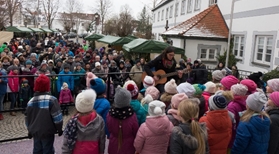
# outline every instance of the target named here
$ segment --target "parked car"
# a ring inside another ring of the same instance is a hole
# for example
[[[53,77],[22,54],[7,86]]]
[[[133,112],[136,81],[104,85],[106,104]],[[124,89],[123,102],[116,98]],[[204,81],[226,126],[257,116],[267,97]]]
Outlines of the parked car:
[[[79,34],[78,37],[81,38],[85,38],[87,35],[88,37],[88,33],[81,33],[83,34]]]
[[[71,32],[62,36],[65,38],[73,38],[77,37],[77,34],[73,32]]]

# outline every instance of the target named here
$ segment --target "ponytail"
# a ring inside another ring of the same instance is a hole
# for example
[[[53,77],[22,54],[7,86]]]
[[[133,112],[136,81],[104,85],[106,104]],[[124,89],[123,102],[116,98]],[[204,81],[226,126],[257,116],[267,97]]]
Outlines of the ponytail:
[[[205,140],[205,133],[202,129],[199,123],[200,122],[198,122],[194,120],[192,120],[190,125],[192,133],[193,133],[193,135],[197,140],[199,144],[198,143],[198,148],[195,152],[195,154],[204,154],[206,149]]]

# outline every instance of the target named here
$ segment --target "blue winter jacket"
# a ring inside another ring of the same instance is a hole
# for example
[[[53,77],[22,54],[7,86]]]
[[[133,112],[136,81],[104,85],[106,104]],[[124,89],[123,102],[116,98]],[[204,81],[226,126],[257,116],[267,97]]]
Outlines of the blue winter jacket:
[[[110,136],[109,135],[109,134],[106,123],[106,119],[108,112],[110,108],[110,104],[108,100],[105,98],[97,98],[94,105],[94,108],[98,114],[102,117],[105,123],[105,127],[106,135]]]
[[[60,92],[61,90],[61,88],[64,82],[65,82],[67,83],[70,90],[73,91],[74,87],[74,77],[72,76],[72,72],[69,71],[68,73],[65,73],[64,70],[62,71],[58,74],[69,74],[69,76],[58,76],[57,85],[57,91]]]
[[[2,82],[0,82],[0,95],[5,95],[7,91],[7,81],[8,83],[7,77],[4,76],[7,76],[6,72],[1,70],[1,74],[2,73],[0,80],[1,78]]]
[[[232,150],[231,149],[231,154],[267,154],[269,141],[270,137],[270,119],[266,117],[262,119],[259,115],[255,115],[253,116],[252,116],[249,122],[245,122],[241,121],[238,126],[236,136]]]
[[[145,122],[147,113],[143,107],[142,107],[141,103],[137,100],[132,100],[130,104],[131,106],[134,110],[137,116],[137,121],[138,119],[139,126],[143,123]]]

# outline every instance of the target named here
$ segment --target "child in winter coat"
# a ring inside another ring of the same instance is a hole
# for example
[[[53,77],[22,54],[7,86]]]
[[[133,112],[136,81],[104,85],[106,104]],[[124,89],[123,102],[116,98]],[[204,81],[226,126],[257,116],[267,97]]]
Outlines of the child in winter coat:
[[[216,70],[212,72],[212,82],[215,83],[217,91],[218,90],[220,90],[221,86],[222,88],[220,81],[226,76],[226,72],[223,68],[223,70]]]
[[[271,93],[268,100],[266,110],[265,108],[266,113],[268,113],[270,117],[271,122],[270,129],[270,137],[268,150],[268,154],[278,154],[279,152],[279,92],[275,92]]]
[[[209,98],[209,112],[204,116],[200,118],[199,122],[205,122],[207,127],[208,137],[208,141],[210,152],[210,154],[226,154],[227,152],[227,148],[229,144],[231,138],[232,132],[232,123],[229,115],[228,110],[226,110],[227,105],[227,101],[225,97],[221,95],[214,95]]]
[[[155,82],[153,78],[154,77],[149,76],[145,76],[144,80],[143,81],[143,89],[141,89],[139,94],[138,98],[141,102],[141,99],[145,96],[145,92],[147,88],[151,86],[155,86]]]
[[[271,122],[269,116],[263,111],[262,110],[264,106],[264,105],[267,101],[267,99],[264,93],[257,92],[248,96],[247,100],[246,98],[247,109],[243,114],[241,117],[237,130],[236,136],[231,152],[231,154],[253,154],[266,154],[268,153],[268,149],[270,137],[270,124]]]
[[[73,102],[73,98],[71,92],[68,87],[68,84],[65,82],[64,81],[62,88],[62,90],[60,92],[59,103],[61,107],[62,113],[68,115],[68,107],[67,105],[72,102]]]
[[[82,89],[81,82],[81,78],[84,77],[85,73],[86,73],[84,69],[82,68],[80,63],[76,63],[76,65],[74,69],[74,72],[72,73],[77,74],[82,74],[79,76],[74,76],[74,83],[75,87],[74,90],[74,94],[77,95]]]
[[[9,77],[8,80],[8,87],[7,89],[10,102],[11,100],[10,110],[14,109],[15,105],[16,105],[16,101],[17,95],[19,91],[19,80],[18,75],[19,71],[18,67],[14,66],[11,66],[11,70],[9,74],[8,75],[8,76],[12,76],[14,77]],[[15,112],[11,112],[10,115],[14,116],[16,115]]]
[[[23,79],[21,87],[20,86],[19,96],[22,107],[22,108],[26,108],[27,106],[28,101],[32,98],[32,92],[30,87],[28,83],[28,80],[24,79]]]
[[[91,89],[89,89],[84,91],[77,95],[75,105],[78,113],[71,118],[68,122],[64,131],[64,136],[62,148],[62,153],[64,154],[68,153],[77,154],[83,154],[87,153],[94,154],[103,154],[105,149],[105,140],[106,142],[105,133],[105,124],[101,116],[96,113],[93,109],[96,97],[96,93]]]
[[[111,154],[133,154],[135,153],[135,149],[133,145],[139,126],[138,124],[137,117],[133,109],[130,105],[131,99],[131,93],[125,89],[120,87],[118,87],[117,89],[116,87],[116,92],[114,102],[115,102],[113,107],[109,110],[109,114],[107,116],[107,126],[110,134],[109,139],[108,153]]]
[[[131,103],[131,106],[135,112],[137,116],[139,126],[143,123],[145,122],[146,116],[148,112],[145,111],[141,104],[137,99],[138,95],[138,88],[135,82],[131,80],[130,80],[126,82],[125,83],[123,87],[124,89],[128,90],[131,94],[131,100],[132,98],[130,105]]]
[[[57,98],[60,96],[58,96],[57,83],[57,79],[58,79],[55,72],[52,72],[51,75],[51,79],[50,77],[51,83],[51,95],[52,95]]]
[[[200,107],[199,112],[199,118],[203,116],[207,109],[206,106],[205,98],[202,96],[203,91],[207,88],[203,85],[199,84],[193,84],[193,86],[195,89],[194,97],[199,99],[200,100],[199,109]]]
[[[175,126],[172,131],[170,142],[170,153],[173,154],[204,154],[209,153],[209,150],[207,140],[207,132],[205,124],[201,124],[196,120],[198,119],[199,105],[189,100],[184,100],[179,104],[178,109],[178,116],[180,116],[183,123],[178,125],[180,126]]]
[[[172,96],[178,93],[176,89],[177,86],[174,79],[171,79],[170,81],[165,84],[164,88],[165,92],[161,95],[160,100],[165,103],[167,109],[171,103]]]
[[[149,102],[149,107],[148,112],[150,116],[147,116],[146,121],[146,122],[141,125],[137,133],[137,135],[134,142],[134,146],[136,150],[137,153],[144,154],[166,154],[168,148],[170,136],[173,126],[171,122],[170,122],[165,114],[165,105],[163,102],[155,100],[150,103]]]
[[[154,100],[158,100],[160,94],[159,90],[155,87],[153,86],[151,86],[147,88],[145,92],[145,96],[141,101],[141,105],[142,105],[146,112],[148,112],[148,104]]]
[[[91,87],[96,93],[97,94],[97,98],[94,105],[94,108],[99,115],[104,119],[105,125],[106,123],[106,117],[110,108],[110,104],[108,100],[104,97],[104,95],[106,91],[106,85],[104,81],[100,78],[95,78],[97,79],[93,79],[90,81]],[[109,136],[107,128],[107,126],[105,127],[106,133],[106,135]]]
[[[172,97],[171,102],[171,109],[169,109],[167,113],[169,114],[167,116],[174,126],[178,126],[181,122],[181,117],[180,117],[177,115],[178,111],[178,107],[180,103],[184,100],[188,99],[187,95],[184,93],[178,93],[180,94],[176,94]]]
[[[232,86],[240,82],[239,81],[236,77],[233,76],[233,75],[229,75],[223,78],[222,79],[220,82],[222,86],[220,89],[220,90],[229,91],[230,91]]]
[[[271,79],[267,81],[266,92],[268,96],[272,93],[276,91],[279,91],[279,78],[274,78],[276,79]]]
[[[208,103],[209,97],[215,94],[216,90],[216,84],[210,81],[208,82],[204,85],[206,87],[203,93],[202,94],[203,98],[204,96],[205,102],[205,112],[208,111]]]

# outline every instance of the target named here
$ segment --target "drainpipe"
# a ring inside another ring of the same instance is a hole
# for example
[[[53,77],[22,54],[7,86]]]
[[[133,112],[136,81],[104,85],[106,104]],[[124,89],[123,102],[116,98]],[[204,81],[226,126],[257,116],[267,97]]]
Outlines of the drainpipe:
[[[228,40],[228,44],[226,56],[226,62],[225,67],[228,67],[229,56],[230,50],[231,34],[232,30],[233,17],[234,9],[234,5],[236,0],[232,0],[231,10],[230,17],[229,33]]]

